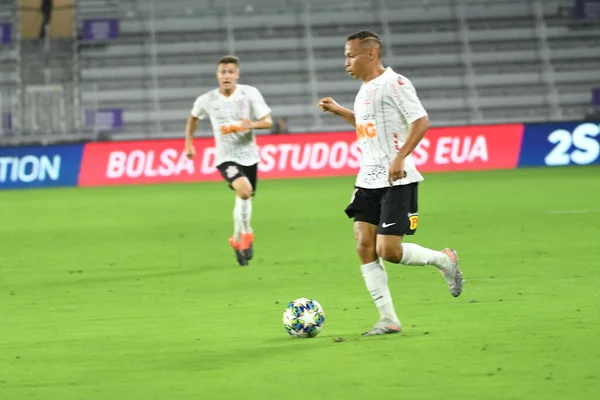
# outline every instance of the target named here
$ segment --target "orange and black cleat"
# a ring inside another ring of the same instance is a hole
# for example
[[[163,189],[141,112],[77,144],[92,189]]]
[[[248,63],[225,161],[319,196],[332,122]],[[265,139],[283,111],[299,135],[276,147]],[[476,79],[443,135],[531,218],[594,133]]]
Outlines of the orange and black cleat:
[[[230,237],[228,240],[231,247],[233,248],[238,264],[242,266],[247,266],[249,265],[248,261],[244,256],[241,250],[240,249],[240,243],[236,242],[234,237]]]
[[[253,256],[253,248],[254,234],[252,233],[242,233],[241,236],[239,250],[242,254],[246,260],[251,260]]]

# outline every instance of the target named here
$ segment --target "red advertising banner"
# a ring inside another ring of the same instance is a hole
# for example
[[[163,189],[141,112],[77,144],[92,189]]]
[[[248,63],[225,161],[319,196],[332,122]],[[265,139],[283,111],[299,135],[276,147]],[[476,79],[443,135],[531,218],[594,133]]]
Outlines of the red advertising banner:
[[[196,157],[192,162],[185,157],[184,140],[166,140],[90,143],[85,146],[79,178],[79,186],[88,186],[176,182],[209,181],[222,179],[214,164],[216,158],[213,138],[195,138]],[[523,130],[522,124],[466,127],[432,128],[412,155],[420,171],[482,170],[487,169],[516,168]],[[268,135],[257,137],[261,159],[259,166],[260,179],[281,178],[338,176],[353,175],[358,171],[361,155],[356,142],[356,134],[352,132],[335,132],[331,133]]]
[[[505,124],[503,125],[489,125],[460,127],[434,128],[430,129],[413,153],[415,163],[420,172],[439,171],[478,170],[495,169],[508,169],[517,167],[524,128],[524,124]]]

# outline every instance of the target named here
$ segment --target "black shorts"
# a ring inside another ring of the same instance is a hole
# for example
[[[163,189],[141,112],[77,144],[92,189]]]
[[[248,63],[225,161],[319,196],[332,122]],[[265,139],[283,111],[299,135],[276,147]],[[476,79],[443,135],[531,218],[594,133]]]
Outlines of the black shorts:
[[[248,178],[253,189],[253,195],[256,191],[257,179],[257,168],[258,164],[254,164],[249,166],[244,166],[230,161],[220,163],[217,168],[223,177],[229,184],[230,188],[233,181],[240,177],[244,177]]]
[[[418,221],[418,183],[412,183],[407,185],[400,185],[386,188],[374,189],[355,188],[355,191],[350,203],[345,211],[349,218],[354,218],[354,221],[361,221],[378,226],[377,233],[384,235],[413,235],[417,229]]]

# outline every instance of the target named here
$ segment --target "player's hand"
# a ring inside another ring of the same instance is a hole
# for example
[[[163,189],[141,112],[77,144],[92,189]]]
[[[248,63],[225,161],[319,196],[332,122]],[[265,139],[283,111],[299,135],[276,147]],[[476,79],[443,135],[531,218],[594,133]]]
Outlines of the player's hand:
[[[322,98],[318,103],[318,107],[324,112],[330,112],[337,115],[342,108],[334,99],[330,97],[325,97],[327,98]]]
[[[241,122],[240,126],[241,132],[246,132],[251,129],[252,129],[253,125],[253,122],[247,119],[242,119]]]
[[[195,149],[193,145],[191,144],[186,144],[186,154],[187,158],[191,160],[194,158],[195,154]]]
[[[404,158],[400,157],[396,157],[390,165],[388,173],[388,181],[391,187],[394,181],[404,178],[406,175],[404,168]]]

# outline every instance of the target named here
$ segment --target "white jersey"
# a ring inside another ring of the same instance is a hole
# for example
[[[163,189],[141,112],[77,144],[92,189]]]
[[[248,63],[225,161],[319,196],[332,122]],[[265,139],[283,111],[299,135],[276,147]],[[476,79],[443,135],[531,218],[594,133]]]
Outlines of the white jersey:
[[[389,66],[382,75],[362,85],[356,97],[354,107],[358,146],[362,153],[360,169],[356,181],[356,187],[371,189],[388,187],[388,169],[398,151],[407,139],[410,126],[413,122],[427,114],[418,97],[415,89],[411,82],[405,77],[395,73]],[[422,181],[423,177],[417,170],[411,155],[405,158],[404,168],[407,174],[405,178],[394,181],[392,185],[405,185],[410,183]]]
[[[230,161],[246,166],[257,164],[260,160],[253,130],[241,132],[240,125],[242,119],[259,120],[271,112],[259,90],[252,86],[237,84],[234,92],[228,97],[220,93],[219,89],[212,90],[198,97],[193,106],[191,114],[198,119],[204,119],[208,114],[212,125],[216,148],[216,165]]]

